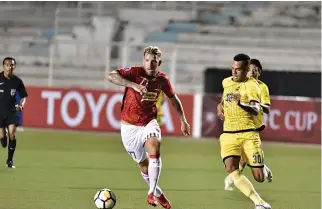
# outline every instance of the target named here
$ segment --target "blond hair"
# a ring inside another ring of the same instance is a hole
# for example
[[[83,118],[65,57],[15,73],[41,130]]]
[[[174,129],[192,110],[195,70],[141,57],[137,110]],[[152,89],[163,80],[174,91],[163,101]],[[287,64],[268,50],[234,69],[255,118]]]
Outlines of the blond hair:
[[[149,54],[161,57],[162,53],[160,49],[156,46],[149,46],[145,48],[144,51],[144,57],[145,55],[145,54]]]

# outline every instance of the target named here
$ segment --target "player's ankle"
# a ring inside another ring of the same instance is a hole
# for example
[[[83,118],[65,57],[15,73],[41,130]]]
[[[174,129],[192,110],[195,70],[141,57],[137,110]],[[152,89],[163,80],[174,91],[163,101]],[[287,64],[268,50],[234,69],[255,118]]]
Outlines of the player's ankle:
[[[155,153],[157,154],[149,154],[150,161],[152,159],[156,159],[160,158],[160,153]]]

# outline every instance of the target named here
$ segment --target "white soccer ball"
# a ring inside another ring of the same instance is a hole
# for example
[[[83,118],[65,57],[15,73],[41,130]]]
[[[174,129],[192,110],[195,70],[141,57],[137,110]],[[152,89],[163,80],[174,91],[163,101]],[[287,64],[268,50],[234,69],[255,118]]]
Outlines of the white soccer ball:
[[[94,197],[94,202],[97,208],[100,209],[111,209],[115,206],[116,202],[116,197],[114,193],[109,189],[104,188],[97,192]]]

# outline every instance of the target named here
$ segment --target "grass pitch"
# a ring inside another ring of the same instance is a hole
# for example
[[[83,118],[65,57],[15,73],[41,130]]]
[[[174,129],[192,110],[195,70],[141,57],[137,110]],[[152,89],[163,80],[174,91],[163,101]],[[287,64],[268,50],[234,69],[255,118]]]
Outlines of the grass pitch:
[[[117,197],[116,209],[145,209],[150,208],[146,202],[148,187],[141,177],[136,165],[124,150],[120,138],[117,134],[76,133],[68,132],[40,132],[27,130],[18,134],[17,149],[15,157],[16,169],[8,169],[4,167],[8,149],[1,150],[0,154],[3,164],[0,168],[0,209],[94,209],[93,196],[100,188],[109,188],[113,190]],[[253,203],[237,190],[230,192],[223,190],[223,181],[226,175],[220,156],[219,144],[217,140],[193,140],[164,138],[162,149],[162,158],[163,164],[160,182],[159,184],[173,204],[173,209],[254,209]],[[270,203],[274,209],[319,209],[321,201],[321,151],[320,147],[296,146],[265,144],[264,148],[267,165],[273,170],[275,180],[271,183],[256,183],[251,176],[250,170],[246,168],[244,173],[251,181],[263,199]]]

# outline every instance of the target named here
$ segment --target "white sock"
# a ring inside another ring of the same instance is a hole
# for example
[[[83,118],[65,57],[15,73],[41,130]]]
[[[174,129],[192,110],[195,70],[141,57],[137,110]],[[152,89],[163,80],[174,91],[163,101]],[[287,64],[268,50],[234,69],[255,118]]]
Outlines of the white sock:
[[[161,159],[159,156],[150,156],[148,169],[149,181],[150,188],[148,194],[154,193],[152,194],[156,195],[156,189],[158,182],[161,171],[162,164]]]
[[[148,175],[141,172],[141,174],[143,178],[148,185],[150,185],[149,178],[149,176]],[[160,187],[158,186],[156,186],[156,190],[155,195],[157,197],[161,196],[162,192],[163,193]]]
[[[226,177],[225,181],[227,181],[232,184],[234,183],[234,181],[230,175],[230,174]]]

